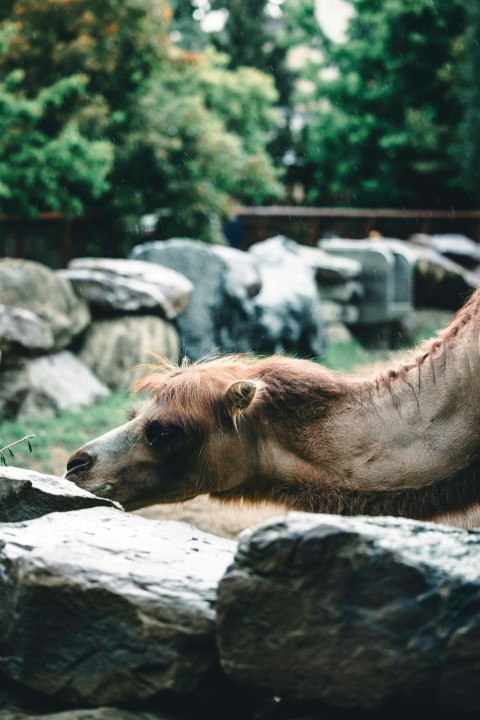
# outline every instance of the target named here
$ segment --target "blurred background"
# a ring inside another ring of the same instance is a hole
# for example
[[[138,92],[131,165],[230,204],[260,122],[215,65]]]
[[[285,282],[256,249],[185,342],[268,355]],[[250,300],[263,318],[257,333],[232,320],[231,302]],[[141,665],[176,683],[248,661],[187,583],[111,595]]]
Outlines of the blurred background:
[[[479,31],[480,11],[475,3],[459,0],[443,3],[426,0],[184,0],[43,0],[3,0],[0,13],[0,254],[27,257],[61,268],[75,255],[123,256],[145,235],[162,239],[179,235],[244,247],[279,231],[311,244],[319,236],[332,233],[359,238],[373,230],[403,239],[414,232],[461,232],[479,240],[480,138]],[[316,216],[298,210],[293,226],[288,208],[323,208]],[[271,208],[268,214],[252,211],[259,206]]]

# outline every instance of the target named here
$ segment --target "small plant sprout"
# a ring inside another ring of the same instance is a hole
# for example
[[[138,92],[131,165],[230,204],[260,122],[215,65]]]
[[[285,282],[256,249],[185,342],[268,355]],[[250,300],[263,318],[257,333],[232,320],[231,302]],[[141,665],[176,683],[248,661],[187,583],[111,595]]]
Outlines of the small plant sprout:
[[[27,435],[22,438],[18,440],[13,442],[6,446],[0,449],[0,460],[6,467],[7,463],[5,455],[7,452],[11,458],[15,459],[15,456],[12,450],[12,448],[22,442],[26,442],[30,453],[32,452],[32,446],[31,441],[36,435]]]

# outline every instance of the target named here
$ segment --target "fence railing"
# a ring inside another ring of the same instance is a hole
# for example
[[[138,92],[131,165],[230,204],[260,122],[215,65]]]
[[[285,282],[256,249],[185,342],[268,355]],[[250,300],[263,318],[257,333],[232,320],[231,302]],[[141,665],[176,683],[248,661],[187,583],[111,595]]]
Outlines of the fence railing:
[[[411,210],[344,208],[320,208],[293,206],[268,206],[270,207],[240,208],[227,233],[233,244],[244,249],[255,243],[277,234],[284,234],[305,245],[315,245],[319,238],[333,235],[352,238],[363,238],[376,231],[385,236],[405,238],[416,232],[429,233],[462,233],[480,243],[480,210]],[[81,255],[114,255],[118,253],[118,238],[113,236],[110,224],[104,216],[84,216],[69,218],[61,212],[44,212],[31,219],[0,214],[0,257],[6,256],[32,259],[57,267],[65,267],[71,258]],[[142,242],[142,236],[136,236],[132,243]],[[166,239],[159,232],[158,239]]]
[[[244,247],[277,234],[285,234],[304,244],[313,245],[322,237],[333,235],[352,238],[365,238],[373,231],[378,231],[381,235],[405,239],[415,233],[462,233],[480,243],[480,210],[413,210],[349,208],[323,208],[291,206],[271,206],[269,207],[241,208],[237,216],[243,227]]]

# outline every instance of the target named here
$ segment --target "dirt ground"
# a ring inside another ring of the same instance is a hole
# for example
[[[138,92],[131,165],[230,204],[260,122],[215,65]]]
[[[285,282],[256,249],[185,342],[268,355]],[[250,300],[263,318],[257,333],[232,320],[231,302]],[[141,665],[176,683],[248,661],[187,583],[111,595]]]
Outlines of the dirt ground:
[[[172,520],[190,523],[201,530],[224,537],[236,539],[239,533],[246,528],[253,526],[269,518],[285,516],[285,509],[269,505],[254,507],[237,504],[227,505],[211,500],[206,496],[200,496],[184,503],[152,506],[135,511],[136,514],[149,519]]]

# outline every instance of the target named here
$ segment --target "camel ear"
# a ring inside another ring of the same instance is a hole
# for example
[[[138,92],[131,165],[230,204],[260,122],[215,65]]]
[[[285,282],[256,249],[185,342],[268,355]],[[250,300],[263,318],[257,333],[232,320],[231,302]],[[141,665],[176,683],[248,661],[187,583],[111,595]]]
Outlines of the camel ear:
[[[227,403],[230,414],[234,415],[240,411],[243,411],[247,409],[251,403],[257,391],[257,383],[250,380],[241,380],[231,384],[228,389],[226,395]]]

